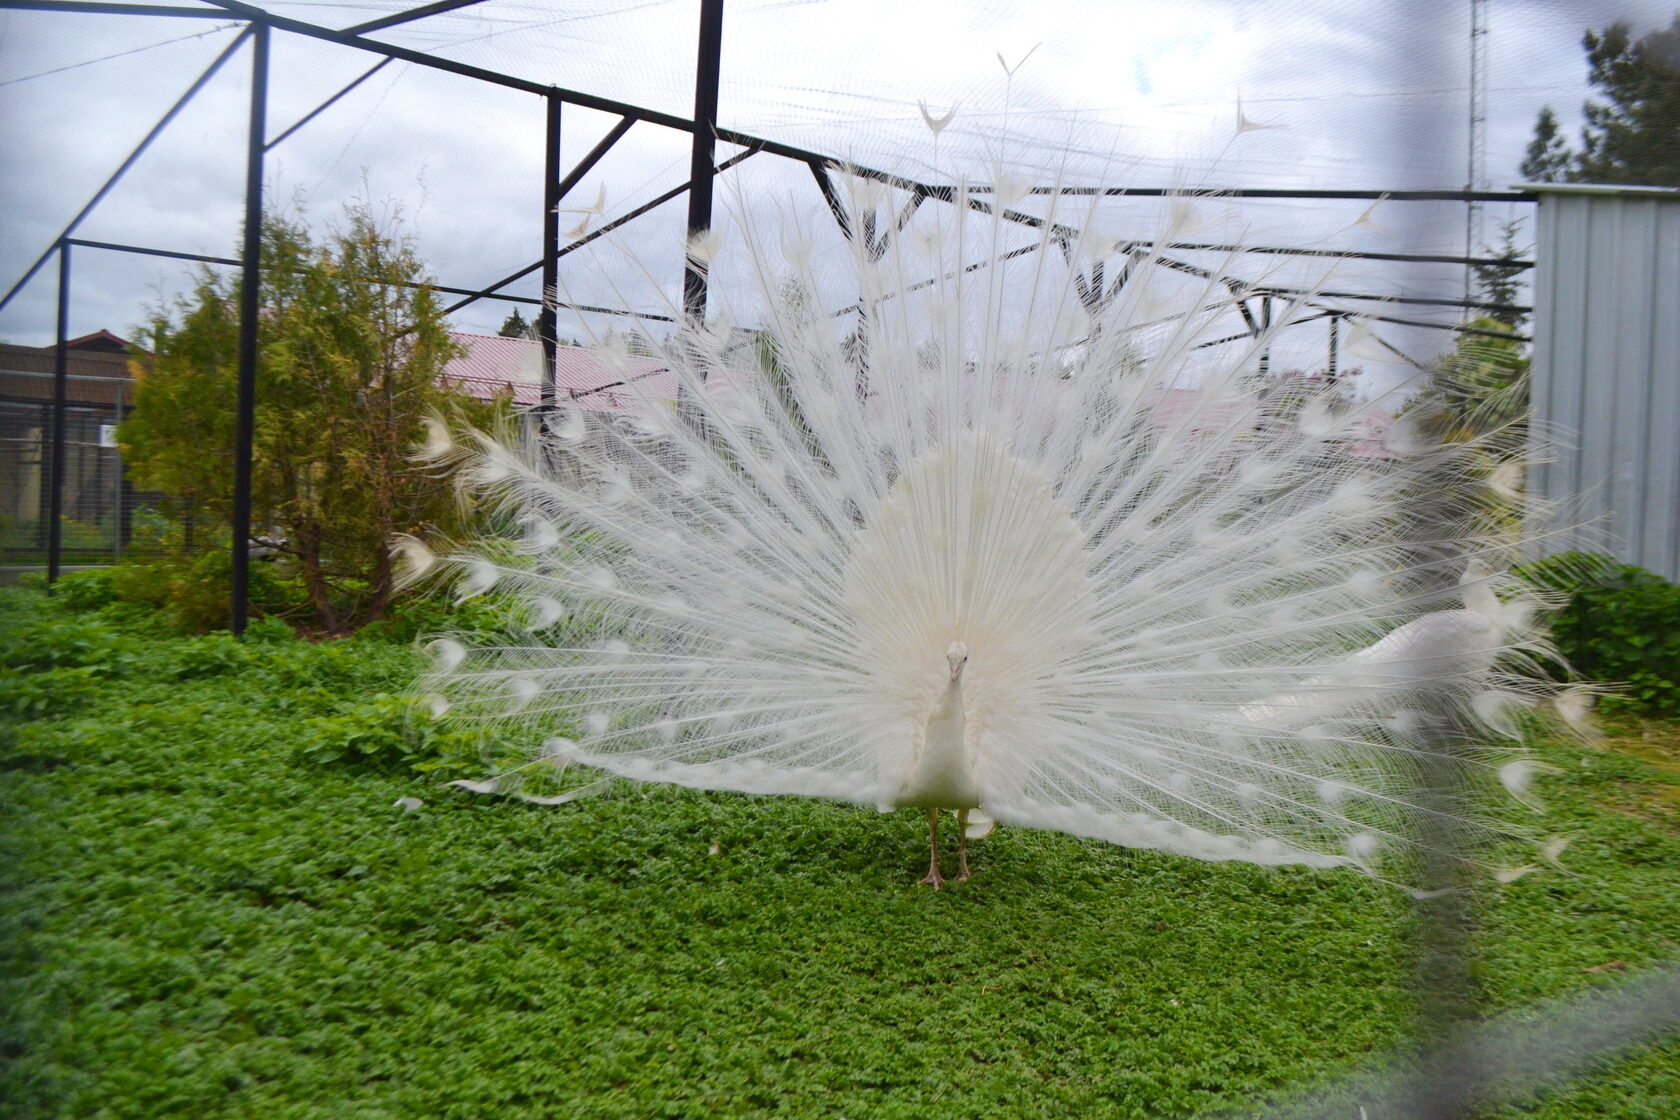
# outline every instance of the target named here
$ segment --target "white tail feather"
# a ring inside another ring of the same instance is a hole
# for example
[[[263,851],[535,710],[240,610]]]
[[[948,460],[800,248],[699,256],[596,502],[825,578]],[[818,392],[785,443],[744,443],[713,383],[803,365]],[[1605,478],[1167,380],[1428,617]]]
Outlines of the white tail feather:
[[[1525,670],[1540,645],[1524,607],[1501,599],[1493,571],[1514,546],[1484,514],[1488,464],[1475,446],[1433,444],[1420,426],[1402,425],[1379,456],[1353,452],[1365,406],[1328,389],[1282,404],[1262,394],[1248,349],[1218,368],[1201,365],[1223,279],[1188,285],[1144,248],[1132,251],[1126,288],[1095,310],[1081,302],[1056,246],[1066,200],[1050,197],[1036,252],[1018,253],[1019,231],[970,209],[961,191],[950,208],[894,239],[884,255],[857,245],[852,289],[866,310],[851,340],[809,302],[808,241],[746,229],[741,247],[762,280],[767,328],[752,347],[714,324],[661,350],[680,387],[680,406],[631,381],[644,423],[594,430],[575,409],[553,418],[541,447],[462,439],[470,483],[528,523],[517,565],[470,552],[449,559],[470,595],[494,588],[524,603],[533,635],[489,644],[442,641],[424,690],[449,696],[456,716],[523,720],[533,740],[568,733],[562,760],[627,778],[751,792],[806,794],[890,807],[939,698],[950,643],[967,645],[962,733],[987,817],[1211,859],[1378,867],[1415,849],[1419,825],[1436,811],[1420,791],[1419,758],[1450,757],[1464,778],[1527,798],[1532,769],[1471,737],[1478,726],[1513,734],[1514,714],[1550,691]],[[1175,300],[1184,313],[1162,324],[1143,320]],[[860,207],[885,189],[866,183],[851,201]],[[1078,251],[1099,256],[1113,246],[1081,238]]]

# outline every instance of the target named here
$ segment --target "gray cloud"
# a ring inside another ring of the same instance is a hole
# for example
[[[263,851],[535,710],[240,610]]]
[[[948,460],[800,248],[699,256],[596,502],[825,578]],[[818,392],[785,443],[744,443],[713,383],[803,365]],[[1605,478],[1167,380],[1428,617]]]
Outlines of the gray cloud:
[[[1468,5],[1427,0],[1085,4],[1067,0],[1026,5],[735,2],[727,7],[721,118],[733,127],[929,178],[988,180],[1001,168],[1076,181],[1188,187],[1458,188],[1465,180]],[[267,166],[272,199],[295,200],[323,224],[351,197],[399,200],[439,281],[474,288],[531,263],[539,250],[542,109],[538,97],[394,62],[274,150]],[[196,21],[4,11],[0,32],[0,105],[19,158],[0,171],[0,283],[9,286],[234,32],[148,46],[210,29]],[[563,15],[495,0],[378,36],[471,63],[688,115],[696,5],[668,0],[570,5]],[[248,63],[242,50],[83,226],[82,236],[234,256],[240,222]],[[1492,0],[1487,181],[1508,186],[1542,102],[1574,121],[1585,92],[1580,30],[1622,17],[1645,29],[1671,18],[1667,1]],[[1387,203],[1373,216],[1380,229],[1350,228],[1365,204],[1204,204],[1205,238],[1349,248],[1460,251],[1462,207]],[[650,277],[672,296],[680,279],[681,200],[625,228],[619,247],[568,258],[562,273],[576,298],[635,297]],[[160,294],[180,288],[182,265],[87,251],[77,254],[72,330],[127,329]],[[582,206],[605,190],[609,214],[621,212],[686,179],[686,136],[640,124],[572,196]],[[269,134],[276,134],[378,60],[360,52],[280,33],[275,38]],[[758,223],[771,208],[834,238],[807,171],[761,154],[725,178]],[[1460,269],[1347,265],[1335,287],[1429,295],[1458,295]],[[53,285],[49,269],[0,314],[0,335],[27,344],[51,340]],[[344,26],[404,5],[272,3],[277,13]],[[563,125],[565,162],[577,160],[613,122],[609,115],[568,108]],[[1158,221],[1156,204],[1125,201],[1103,210],[1104,231],[1135,237]],[[484,302],[457,317],[464,329],[494,330],[507,307]],[[1440,348],[1443,335],[1396,328],[1386,335],[1407,350]],[[936,146],[916,103],[958,113]],[[1282,268],[1280,282],[1312,283],[1322,271],[1309,264]],[[1279,127],[1236,135],[1238,97],[1248,120]],[[1303,362],[1323,348],[1318,340],[1298,346]],[[1487,240],[1506,209],[1488,209]],[[1029,59],[1008,79],[995,54],[1013,64]],[[534,277],[511,290],[535,296]]]

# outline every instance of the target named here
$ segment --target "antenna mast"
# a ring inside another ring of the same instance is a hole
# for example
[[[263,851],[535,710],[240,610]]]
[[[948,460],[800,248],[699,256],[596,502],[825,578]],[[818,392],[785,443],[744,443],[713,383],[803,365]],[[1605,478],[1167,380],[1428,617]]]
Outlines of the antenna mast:
[[[1486,0],[1471,0],[1469,107],[1469,117],[1466,190],[1473,192],[1487,189],[1486,174],[1486,102],[1488,79],[1487,40],[1488,36]],[[1479,202],[1467,200],[1465,219],[1465,257],[1475,257],[1482,238],[1482,208]],[[1474,267],[1466,264],[1463,298],[1467,301],[1473,296]]]

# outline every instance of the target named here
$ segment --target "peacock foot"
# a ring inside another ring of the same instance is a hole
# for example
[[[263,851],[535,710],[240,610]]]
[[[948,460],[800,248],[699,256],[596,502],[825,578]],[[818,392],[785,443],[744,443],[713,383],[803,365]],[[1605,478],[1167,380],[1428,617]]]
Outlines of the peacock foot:
[[[919,883],[925,885],[930,885],[937,891],[944,881],[937,868],[935,867],[930,869],[929,873]]]

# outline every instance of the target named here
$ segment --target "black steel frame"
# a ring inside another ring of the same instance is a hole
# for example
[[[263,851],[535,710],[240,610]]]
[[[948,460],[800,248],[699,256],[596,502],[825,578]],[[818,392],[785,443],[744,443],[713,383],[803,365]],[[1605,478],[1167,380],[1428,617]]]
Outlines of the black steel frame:
[[[1,9],[244,21],[246,26],[179,98],[0,301],[2,310],[56,253],[60,256],[58,366],[62,368],[72,246],[241,267],[242,319],[230,626],[238,634],[246,625],[250,519],[250,442],[255,380],[255,308],[260,306],[261,179],[264,156],[393,61],[403,61],[545,98],[543,251],[536,262],[477,290],[433,284],[435,290],[459,297],[445,313],[483,299],[540,307],[538,333],[544,353],[543,411],[557,405],[554,378],[559,308],[669,322],[672,316],[559,301],[558,260],[686,192],[689,197],[687,230],[691,239],[711,227],[714,178],[760,151],[806,164],[844,237],[857,240],[876,259],[927,199],[968,206],[1022,225],[1044,228],[1043,218],[990,203],[988,187],[925,183],[781,142],[722,128],[716,123],[724,0],[702,0],[697,46],[694,116],[688,119],[575,90],[537,83],[370,38],[371,33],[482,1],[442,0],[340,30],[281,16],[240,0],[207,0],[213,9],[93,0],[0,0]],[[161,133],[248,39],[253,45],[253,73],[248,141],[244,247],[242,260],[76,238],[74,232]],[[692,137],[689,179],[567,244],[562,244],[557,208],[572,188],[639,122],[684,132]],[[379,61],[272,138],[266,137],[267,47],[274,30],[330,42],[379,55]],[[1334,374],[1339,363],[1339,323],[1350,318],[1524,340],[1523,335],[1321,305],[1321,299],[1525,312],[1530,308],[1474,301],[1302,289],[1228,281],[1232,300],[1248,330],[1210,345],[1261,336],[1270,330],[1273,299],[1293,299],[1316,312],[1298,322],[1329,319],[1329,366]],[[1174,242],[1164,245],[1138,241],[1115,245],[1129,263],[1106,285],[1099,265],[1083,283],[1088,307],[1111,300],[1129,276],[1138,251],[1148,250],[1163,266],[1210,279],[1212,271],[1161,253],[1211,251],[1473,265],[1503,263],[1531,267],[1533,262],[1453,255],[1386,253]],[[1195,193],[1220,197],[1269,199],[1534,202],[1536,194],[1519,192],[1230,189]],[[831,182],[834,169],[906,191],[908,199],[883,230],[875,213],[850,216]],[[565,104],[616,114],[620,119],[570,172],[560,172],[560,134]],[[48,585],[58,576],[63,402],[56,398]],[[707,303],[706,264],[691,254],[684,259],[683,320],[703,321]],[[1162,188],[1090,187],[1033,187],[1029,193],[1153,197],[1183,194]],[[501,289],[540,270],[541,298],[505,294]],[[715,159],[718,140],[744,149],[721,163]],[[1052,227],[1062,241],[1078,233],[1059,224]],[[1034,250],[1036,245],[1001,254],[1007,260]],[[833,314],[862,313],[855,303]],[[1260,301],[1259,319],[1248,304]]]
[[[628,311],[558,302],[558,259],[687,191],[689,195],[688,231],[691,238],[710,227],[714,176],[761,151],[807,164],[842,233],[876,259],[928,198],[994,213],[985,188],[922,183],[794,146],[717,127],[723,0],[702,0],[697,49],[694,116],[686,119],[582,92],[543,85],[366,37],[374,32],[480,2],[476,0],[442,0],[338,30],[280,16],[239,0],[206,0],[216,7],[198,9],[93,0],[0,0],[0,8],[246,22],[246,26],[164,115],[26,272],[0,299],[0,310],[57,254],[59,259],[50,476],[49,585],[59,574],[66,407],[68,308],[73,248],[112,251],[241,267],[241,308],[231,629],[242,633],[247,619],[246,586],[249,560],[251,447],[261,280],[260,241],[263,156],[393,61],[405,61],[545,98],[543,252],[536,263],[479,290],[433,286],[461,297],[447,312],[481,299],[540,305],[539,327],[544,359],[543,409],[555,407],[554,365],[558,307],[608,314],[636,314]],[[76,238],[75,230],[171,121],[248,39],[253,49],[244,239],[240,260]],[[561,244],[556,208],[569,191],[638,122],[686,132],[692,136],[689,180],[566,245]],[[265,138],[269,42],[276,30],[379,54],[380,61],[273,138]],[[1336,299],[1524,312],[1530,308],[1477,302],[1293,289],[1226,279],[1230,297],[1248,329],[1203,345],[1260,339],[1264,367],[1276,298],[1313,311],[1295,321],[1328,320],[1328,374],[1340,376],[1341,323],[1354,318],[1518,339],[1523,336],[1321,305],[1317,299]],[[1109,283],[1099,263],[1077,285],[1088,308],[1099,308],[1124,285],[1142,251],[1170,269],[1219,280],[1209,269],[1163,255],[1161,250],[1320,256],[1421,263],[1534,265],[1470,255],[1340,252],[1334,250],[1139,241],[1114,247],[1128,262]],[[1253,199],[1536,202],[1536,194],[1520,192],[1233,189],[1198,193]],[[1418,1116],[1464,1116],[1477,1071],[1451,1036],[1437,1033],[1431,1059],[1442,1083],[1418,1105]],[[835,168],[901,189],[911,196],[884,231],[876,214],[849,215],[829,178]],[[561,176],[559,160],[562,110],[568,104],[615,114],[621,119],[571,171]],[[707,298],[705,264],[690,255],[685,264],[682,319],[691,324],[704,320]],[[1150,197],[1181,194],[1165,189],[1106,187],[1070,188],[1035,187],[1031,193]],[[541,269],[542,298],[502,295],[500,288]],[[1424,935],[1450,926],[1455,918],[1423,908]],[[1464,987],[1456,974],[1427,994],[1448,1001]],[[1043,219],[1004,208],[995,212],[1012,222],[1043,228]],[[714,155],[717,140],[744,149],[720,164]],[[1433,1028],[1449,1026],[1458,1008],[1445,1006]],[[999,254],[1005,261],[1037,249],[1037,244]],[[1068,239],[1078,232],[1058,225],[1052,231]],[[857,304],[832,314],[865,313]],[[932,278],[906,287],[909,292],[937,281]],[[639,318],[670,321],[671,316],[640,314]],[[1248,303],[1259,300],[1258,318]]]

